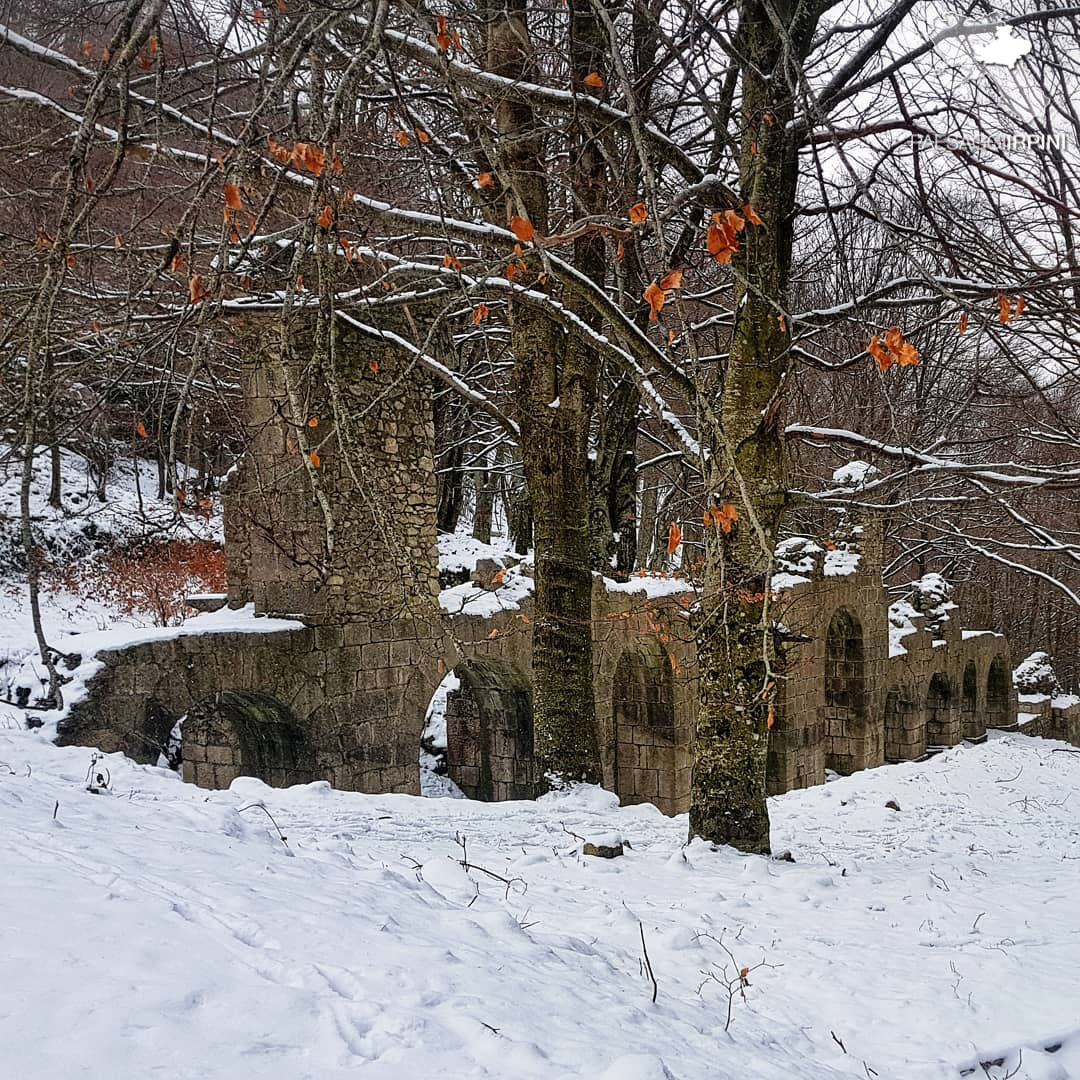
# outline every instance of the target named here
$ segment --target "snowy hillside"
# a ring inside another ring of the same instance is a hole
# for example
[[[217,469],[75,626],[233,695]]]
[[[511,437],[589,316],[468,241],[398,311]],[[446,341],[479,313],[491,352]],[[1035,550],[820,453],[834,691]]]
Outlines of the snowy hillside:
[[[54,748],[35,733],[0,732],[0,912],[4,1075],[29,1080],[75,1077],[295,1080],[371,1077],[603,1078],[607,1080],[870,1077],[912,1079],[969,1075],[1047,1080],[1080,1075],[1080,828],[1080,756],[1050,742],[1010,735],[917,764],[882,768],[772,800],[775,849],[791,848],[795,863],[685,846],[686,819],[666,819],[649,806],[619,809],[611,795],[592,788],[531,803],[494,804],[335,792],[321,784],[276,791],[247,779],[220,793],[184,786],[173,774],[111,756],[92,765],[90,750]],[[611,861],[580,855],[581,841],[618,832],[633,848]],[[657,985],[656,998],[643,962],[642,935]]]

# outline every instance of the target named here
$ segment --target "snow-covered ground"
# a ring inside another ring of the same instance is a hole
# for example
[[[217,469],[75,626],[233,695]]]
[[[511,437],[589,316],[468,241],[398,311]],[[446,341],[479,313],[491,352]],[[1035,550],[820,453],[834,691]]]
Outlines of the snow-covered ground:
[[[147,538],[220,541],[222,529],[220,499],[212,498],[206,513],[177,513],[174,497],[157,500],[157,470],[151,462],[138,461],[138,483],[132,460],[118,460],[110,471],[103,501],[96,496],[91,468],[85,459],[65,449],[61,455],[62,507],[48,506],[49,460],[44,452],[37,458],[30,503],[34,532],[55,569],[70,572],[101,554]],[[35,657],[36,649],[28,601],[20,533],[19,498],[22,465],[0,442],[0,698],[13,698],[17,686],[36,670],[40,686],[45,672]],[[71,645],[71,635],[150,626],[155,622],[152,612],[125,609],[104,589],[93,593],[77,588],[48,572],[43,587],[42,618],[47,641],[61,649],[87,650],[88,644]]]
[[[686,819],[666,819],[650,806],[623,808],[600,789],[504,804],[334,792],[322,783],[278,791],[245,779],[223,793],[187,787],[172,773],[110,756],[93,767],[110,781],[105,792],[86,791],[90,750],[54,747],[34,732],[0,731],[0,1032],[5,1076],[34,1080],[74,1077],[323,1080],[361,1075],[382,1078],[603,1078],[607,1080],[871,1077],[913,1079],[967,1075],[1050,1080],[1080,1075],[1080,756],[1050,742],[1013,735],[946,752],[928,762],[881,768],[771,800],[775,849],[792,851],[794,864],[685,844]],[[633,844],[623,857],[611,861],[579,855],[581,841],[612,833]],[[642,934],[657,986],[656,1001],[643,962]],[[727,1032],[728,990],[711,976],[736,985]],[[749,968],[743,1000],[736,969]]]

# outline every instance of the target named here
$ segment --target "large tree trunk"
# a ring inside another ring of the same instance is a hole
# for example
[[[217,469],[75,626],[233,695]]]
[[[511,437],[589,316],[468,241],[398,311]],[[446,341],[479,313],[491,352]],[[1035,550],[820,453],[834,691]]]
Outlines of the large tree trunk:
[[[689,834],[752,852],[770,851],[766,789],[767,745],[776,678],[769,587],[772,559],[785,502],[784,459],[781,388],[787,365],[788,329],[778,315],[784,310],[792,253],[791,215],[794,208],[797,173],[796,145],[785,124],[793,115],[789,66],[804,56],[814,27],[805,5],[799,19],[792,17],[793,3],[743,2],[736,55],[741,58],[743,126],[739,156],[741,195],[765,222],[760,226],[746,225],[736,259],[735,321],[729,361],[724,374],[718,432],[710,432],[713,446],[706,491],[737,508],[739,518],[729,533],[716,526],[706,529],[705,581],[696,630],[699,671],[699,702]]]
[[[592,681],[591,574],[589,562],[589,510],[586,471],[588,432],[594,393],[590,366],[577,350],[568,349],[563,328],[553,319],[525,302],[512,298],[509,308],[517,419],[520,427],[523,465],[533,513],[535,552],[535,610],[533,632],[534,749],[546,782],[601,781]],[[498,105],[496,117],[500,138],[499,172],[507,184],[508,216],[523,213],[541,235],[549,231],[548,196],[542,129],[530,106],[505,99]],[[489,50],[492,70],[511,78],[528,78],[531,61],[526,0],[508,0],[490,8]],[[528,274],[543,274],[538,255],[527,248]]]

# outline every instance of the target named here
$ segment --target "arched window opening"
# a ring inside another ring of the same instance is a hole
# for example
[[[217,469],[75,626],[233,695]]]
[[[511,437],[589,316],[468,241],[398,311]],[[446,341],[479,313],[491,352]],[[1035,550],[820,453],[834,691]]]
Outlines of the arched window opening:
[[[863,632],[858,619],[845,608],[834,613],[827,628],[825,657],[825,706],[826,768],[845,775],[863,767],[865,762],[866,718],[865,666]]]
[[[307,734],[289,708],[269,695],[251,691],[221,691],[199,701],[189,709],[181,724],[184,778],[206,788],[226,788],[239,776],[252,776],[271,786],[281,787],[310,782],[318,778],[313,749]]]
[[[884,721],[885,761],[894,762],[919,759],[925,752],[925,730],[920,721],[915,701],[909,689],[894,686],[886,695]]]
[[[941,747],[955,744],[956,740],[953,736],[953,730],[955,726],[954,713],[953,691],[948,679],[943,673],[935,673],[930,680],[926,701],[926,738],[928,747]]]
[[[1011,698],[1008,666],[1004,658],[999,656],[992,661],[989,668],[987,680],[986,713],[986,726],[998,728],[1009,727],[1014,721],[1011,705]]]
[[[666,656],[660,653],[653,655],[643,649],[624,652],[617,663],[612,686],[612,709],[615,743],[615,785],[617,793],[624,804],[652,802],[666,813],[676,813],[675,714],[672,666]]]
[[[533,703],[531,682],[528,674],[503,661],[482,659],[459,664],[452,673],[458,685],[445,684],[445,774],[465,797],[488,801],[535,798],[541,792],[541,781],[534,753]]]
[[[976,664],[970,660],[966,665],[963,673],[961,699],[961,713],[962,733],[964,738],[977,738],[984,733],[977,710],[978,688],[978,678]]]

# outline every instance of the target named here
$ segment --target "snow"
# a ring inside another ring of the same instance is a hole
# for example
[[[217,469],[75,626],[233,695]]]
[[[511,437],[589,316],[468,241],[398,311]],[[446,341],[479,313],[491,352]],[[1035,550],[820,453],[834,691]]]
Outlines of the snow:
[[[1053,659],[1047,652],[1039,650],[1032,653],[1015,668],[1013,674],[1013,685],[1022,693],[1036,693],[1043,696],[1059,691],[1061,687],[1053,665]]]
[[[460,687],[460,679],[452,672],[448,672],[438,686],[427,709],[424,727],[421,735],[419,760],[421,794],[430,798],[465,798],[464,794],[456,784],[444,774],[447,748],[447,732],[446,721],[447,695]]]
[[[890,657],[906,654],[907,650],[903,644],[903,639],[909,635],[915,633],[918,629],[914,620],[918,618],[920,613],[906,600],[901,600],[891,604],[888,610],[889,634],[889,653]]]
[[[834,550],[829,550],[825,553],[823,569],[824,576],[829,577],[847,576],[857,571],[861,558],[858,552],[838,548]]]
[[[1010,734],[924,762],[875,769],[771,800],[774,848],[793,852],[793,864],[685,843],[686,818],[665,818],[650,806],[619,808],[613,795],[594,787],[504,804],[336,792],[321,782],[279,791],[245,778],[226,791],[196,790],[166,771],[107,755],[110,787],[98,795],[85,790],[90,750],[54,747],[34,732],[0,731],[0,780],[0,974],[11,991],[0,1008],[6,1075],[28,1080],[89,1076],[283,1080],[429,1077],[528,1080],[742,1077],[757,1080],[845,1077],[954,1078],[1000,1055],[1015,1068],[1017,1048],[1025,1048],[1017,1080],[1076,1075],[1080,1065],[1075,973],[1080,963],[1074,896],[1080,883],[1079,758],[1046,741]],[[706,974],[735,974],[723,946],[752,971],[725,1033],[727,993]],[[615,861],[582,857],[571,833],[590,838],[616,833],[633,844]],[[657,1000],[641,967],[643,933],[658,987]]]
[[[867,483],[870,478],[881,475],[880,470],[870,463],[856,459],[836,469],[831,476],[835,484],[856,487],[860,487]]]
[[[1011,26],[1000,26],[996,28],[995,37],[990,41],[975,48],[975,56],[982,64],[1001,66],[1011,69],[1020,59],[1030,53],[1033,47],[1030,40],[1014,33]]]
[[[490,617],[502,611],[516,611],[533,593],[533,578],[526,574],[520,565],[505,569],[503,578],[493,590],[487,590],[470,582],[442,590],[439,595],[439,601],[443,610],[453,615],[465,615],[483,617]]]
[[[69,680],[63,687],[64,705],[62,709],[33,710],[44,732],[55,735],[56,726],[72,705],[84,698],[87,682],[105,666],[98,654],[156,641],[163,641],[196,634],[230,633],[257,633],[291,631],[305,628],[299,620],[256,616],[253,603],[237,609],[224,608],[187,619],[183,624],[164,627],[134,626],[122,621],[106,629],[81,632],[63,629],[54,622],[49,644],[71,656],[71,662],[60,661],[60,671]],[[27,691],[31,703],[47,689],[47,675],[37,653],[31,646],[32,638],[19,650],[12,651],[1,669],[7,698],[17,700],[20,687]],[[0,726],[17,724],[25,717],[23,710],[0,701]]]
[[[522,556],[516,554],[507,548],[496,544],[486,544],[468,534],[467,533],[440,533],[437,538],[438,554],[438,563],[440,571],[460,572],[464,571],[473,572],[478,562],[482,560],[491,560],[504,567],[521,560]]]
[[[103,499],[99,499],[87,460],[65,449],[61,451],[61,508],[48,505],[49,463],[46,450],[39,449],[31,489],[30,508],[35,535],[50,560],[71,576],[105,552],[148,539],[173,539],[221,542],[222,523],[219,500],[215,497],[209,515],[178,513],[172,495],[157,501],[157,469],[152,463],[138,460],[138,485],[130,450],[115,444]],[[14,700],[20,686],[35,694],[46,676],[37,656],[25,579],[18,508],[22,466],[9,448],[0,445],[0,569],[5,573],[0,583],[0,698]],[[87,657],[97,647],[109,647],[110,641],[130,642],[154,616],[122,609],[116,598],[103,589],[74,591],[63,581],[46,574],[42,599],[42,622],[49,643]],[[74,674],[79,681],[92,671],[86,666]],[[190,482],[191,476],[180,466],[181,482]],[[64,689],[69,699],[78,686]],[[74,641],[73,634],[89,636]]]
[[[782,572],[773,574],[770,580],[770,590],[775,593],[780,593],[795,586],[809,582],[811,578],[800,575]]]
[[[623,582],[604,577],[604,584],[607,591],[615,593],[636,594],[644,594],[649,600],[694,591],[694,585],[687,580],[669,575],[639,572]]]
[[[215,497],[209,517],[191,513],[178,514],[172,496],[157,501],[157,466],[142,460],[132,461],[131,450],[116,443],[111,452],[113,463],[108,473],[104,500],[99,499],[88,460],[65,449],[60,450],[61,508],[52,508],[48,502],[50,471],[48,453],[43,447],[37,451],[29,505],[35,531],[44,543],[47,551],[56,557],[75,558],[90,553],[107,542],[117,545],[150,537],[222,541],[222,523],[219,500]],[[19,511],[22,462],[10,448],[0,442],[0,555],[21,548]],[[195,477],[180,464],[180,483],[185,484]]]

